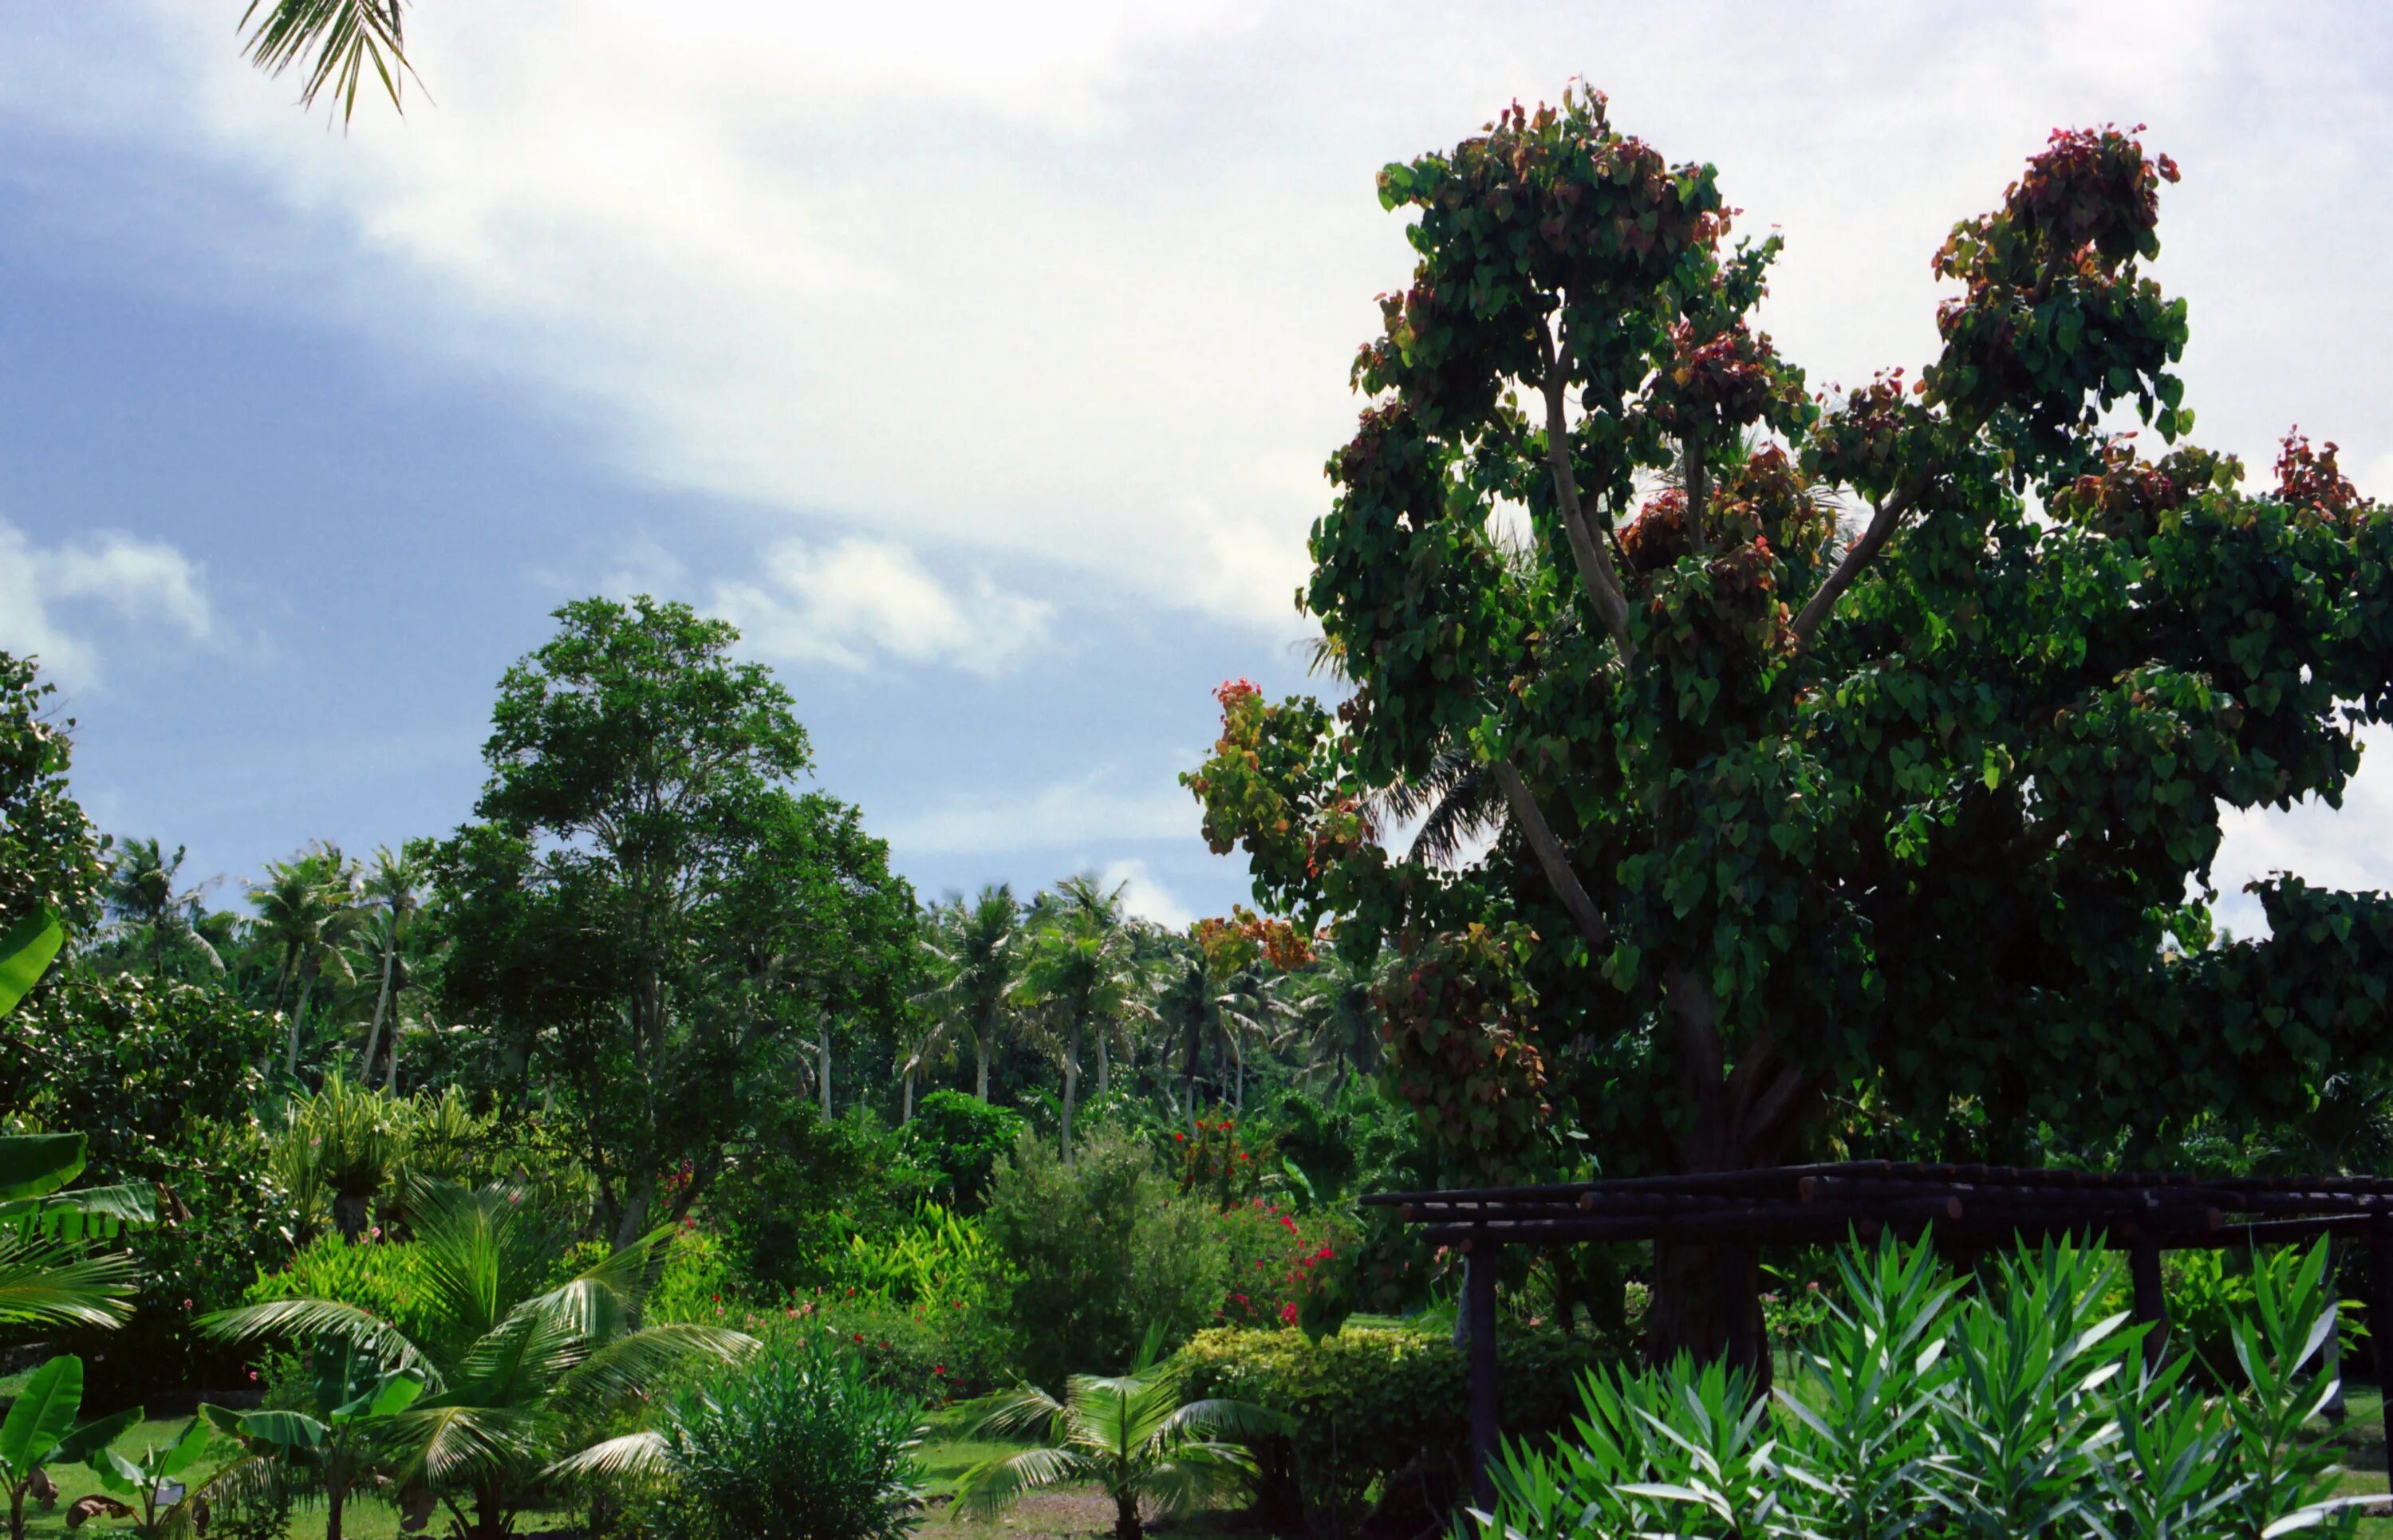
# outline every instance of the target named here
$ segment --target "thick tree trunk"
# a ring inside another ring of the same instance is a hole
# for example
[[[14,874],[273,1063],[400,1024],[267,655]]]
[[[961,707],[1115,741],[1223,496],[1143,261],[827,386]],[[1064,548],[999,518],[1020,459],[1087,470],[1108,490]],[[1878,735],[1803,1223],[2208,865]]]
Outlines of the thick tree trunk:
[[[1666,1004],[1677,1028],[1681,1095],[1694,1116],[1680,1146],[1679,1169],[1690,1173],[1752,1168],[1778,1164],[1817,1091],[1797,1066],[1776,1053],[1766,1032],[1748,1046],[1732,1073],[1726,1069],[1718,1033],[1717,1006],[1706,985],[1693,973],[1680,972],[1670,979]],[[1649,1360],[1659,1364],[1684,1351],[1700,1361],[1724,1359],[1748,1373],[1755,1395],[1768,1394],[1772,1372],[1761,1312],[1758,1257],[1750,1244],[1657,1242],[1646,1336]]]
[[[652,1175],[642,1176],[626,1195],[615,1227],[614,1246],[619,1249],[634,1243],[645,1233],[653,1202],[655,1179]]]
[[[325,1540],[343,1540],[343,1515],[346,1489],[338,1485],[332,1485],[326,1493],[327,1507]]]
[[[1142,1540],[1143,1530],[1138,1510],[1138,1500],[1134,1494],[1126,1491],[1116,1494],[1117,1520],[1114,1532],[1117,1540]]]
[[[401,1022],[395,1018],[391,1024],[389,1057],[385,1082],[385,1089],[386,1092],[395,1094],[399,1064],[401,1039]]]
[[[818,1075],[822,1115],[828,1122],[833,1116],[832,1051],[830,1038],[826,1026],[817,1032]]]
[[[985,1030],[974,1035],[976,1064],[975,1097],[986,1103],[988,1099],[991,1048],[990,1034]]]
[[[1102,1099],[1109,1093],[1109,1034],[1101,1028],[1097,1037],[1097,1077],[1096,1094]]]
[[[913,1110],[914,1071],[909,1067],[902,1076],[901,1128],[910,1123]]]

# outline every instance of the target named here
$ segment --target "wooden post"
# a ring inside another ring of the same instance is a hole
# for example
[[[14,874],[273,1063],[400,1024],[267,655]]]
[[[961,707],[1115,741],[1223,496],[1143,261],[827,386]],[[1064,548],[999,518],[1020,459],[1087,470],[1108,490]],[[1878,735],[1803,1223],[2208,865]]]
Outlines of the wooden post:
[[[2367,1232],[2371,1266],[2368,1325],[2375,1346],[2379,1385],[2393,1390],[2393,1222],[2379,1219],[2369,1224]],[[2387,1486],[2393,1486],[2393,1440],[2388,1440],[2386,1451]]]
[[[2131,1257],[2135,1318],[2149,1326],[2142,1349],[2146,1367],[2156,1370],[2163,1361],[2167,1327],[2167,1315],[2161,1267],[2161,1251],[2156,1241],[2139,1237],[2133,1242]]]
[[[1484,1237],[1477,1237],[1468,1254],[1465,1289],[1468,1335],[1472,1494],[1481,1510],[1492,1511],[1495,1501],[1493,1468],[1498,1443],[1498,1375],[1496,1333],[1496,1285],[1498,1245]]]

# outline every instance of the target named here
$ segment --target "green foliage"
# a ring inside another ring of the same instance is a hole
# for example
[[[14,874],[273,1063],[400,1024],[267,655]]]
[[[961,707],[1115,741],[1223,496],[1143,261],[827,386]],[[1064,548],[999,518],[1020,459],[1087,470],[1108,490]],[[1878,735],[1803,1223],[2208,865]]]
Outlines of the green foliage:
[[[286,1107],[284,1125],[272,1137],[272,1169],[294,1208],[295,1234],[304,1241],[331,1225],[353,1240],[370,1228],[373,1203],[392,1187],[403,1156],[409,1121],[405,1102],[386,1092],[353,1086],[336,1071],[313,1093],[294,1096]]]
[[[937,1174],[937,1187],[947,1204],[962,1214],[979,1210],[994,1165],[1015,1146],[1026,1126],[1022,1115],[960,1091],[943,1090],[924,1095],[902,1134],[905,1151],[914,1166]]]
[[[485,755],[490,774],[472,823],[440,847],[434,864],[449,951],[442,982],[450,1009],[479,1020],[509,1051],[492,1090],[517,1106],[548,1089],[595,1186],[610,1239],[625,1245],[659,1220],[678,1220],[743,1155],[769,1165],[822,1037],[892,1027],[902,1013],[914,960],[913,898],[853,807],[793,787],[812,758],[788,694],[762,667],[732,659],[733,627],[643,596],[627,606],[595,598],[561,607],[557,633],[503,678]]]
[[[1384,1521],[1437,1524],[1457,1493],[1468,1487],[1468,1365],[1447,1338],[1420,1331],[1351,1324],[1315,1341],[1293,1331],[1220,1328],[1202,1332],[1183,1350],[1189,1395],[1236,1398],[1281,1414],[1285,1428],[1259,1444],[1265,1505],[1287,1519],[1302,1520],[1314,1532],[1349,1533],[1370,1513],[1375,1488]],[[1505,1426],[1524,1440],[1563,1430],[1576,1408],[1574,1388],[1587,1369],[1604,1361],[1609,1351],[1598,1339],[1548,1331],[1498,1333]]]
[[[1143,1505],[1170,1518],[1249,1490],[1258,1469],[1250,1454],[1232,1439],[1258,1437],[1279,1430],[1283,1420],[1275,1413],[1236,1400],[1186,1397],[1179,1366],[1157,1362],[1164,1330],[1150,1328],[1128,1374],[1118,1377],[1072,1376],[1063,1402],[1027,1386],[994,1399],[978,1427],[983,1435],[1044,1435],[1042,1447],[995,1457],[966,1473],[958,1489],[958,1505],[966,1514],[987,1518],[1034,1491],[1084,1482],[1094,1485],[1115,1503],[1115,1540],[1141,1540]]]
[[[440,1309],[424,1248],[417,1243],[347,1239],[335,1232],[321,1236],[298,1250],[281,1269],[270,1272],[261,1266],[254,1282],[242,1294],[241,1303],[254,1306],[282,1300],[320,1299],[349,1305],[390,1325],[403,1338],[418,1341],[431,1333]]]
[[[2349,1507],[2335,1498],[2328,1451],[2305,1427],[2334,1387],[2315,1370],[2318,1350],[2336,1325],[2322,1242],[2307,1254],[2264,1258],[2255,1272],[2255,1311],[2233,1328],[2243,1379],[2237,1393],[2216,1400],[2187,1392],[2187,1357],[2149,1371],[2139,1352],[2142,1333],[2108,1310],[2117,1270],[2106,1254],[2059,1244],[2001,1259],[1990,1289],[1966,1294],[1939,1273],[1929,1242],[1905,1248],[1890,1239],[1838,1255],[1843,1289],[1799,1379],[1776,1394],[1785,1416],[1773,1419],[1739,1375],[1681,1355],[1663,1369],[1587,1376],[1573,1436],[1550,1448],[1525,1440],[1508,1442],[1498,1471],[1496,1510],[1472,1519],[1473,1533],[1540,1540],[1642,1533],[1888,1540],[1908,1533],[1993,1540],[2081,1532],[2113,1536],[2267,1536],[2309,1526],[2348,1533]]]
[[[1615,1174],[1766,1166],[1805,1149],[1902,1139],[1988,1159],[2055,1140],[2133,1158],[2208,1118],[2230,1133],[2305,1115],[2332,1074],[2381,1075],[2393,1038],[2393,897],[2256,883],[2270,935],[2217,944],[2206,889],[2228,811],[2339,797],[2358,764],[2357,726],[2393,719],[2393,516],[2296,436],[2269,488],[2244,491],[2231,459],[2185,447],[2148,463],[2104,414],[2128,403],[2169,443],[2192,425],[2178,376],[2187,311],[2149,276],[2168,162],[2116,128],[2056,134],[1985,215],[1955,225],[1936,270],[1963,287],[1937,309],[1942,353],[1915,384],[1897,372],[1818,397],[1753,323],[1779,240],[1735,241],[1712,166],[1676,164],[1612,124],[1601,95],[1577,92],[1381,173],[1382,204],[1406,212],[1415,267],[1353,369],[1366,408],[1327,468],[1337,496],[1312,531],[1307,609],[1345,700],[1268,700],[1243,680],[1222,687],[1223,735],[1188,781],[1215,849],[1244,848],[1260,902],[1308,920],[1336,915],[1340,946],[1394,954],[1380,987],[1394,1088],[1464,1170],[1527,1174],[1575,1159],[1554,1132],[1583,1132]],[[1381,815],[1428,801],[1432,821],[1485,829],[1485,854],[1454,866],[1373,839]],[[1728,1322],[1689,1320],[1703,1289],[1658,1294],[1661,1338],[1713,1351]],[[1663,1273],[1710,1264],[1665,1246]]]
[[[912,1164],[904,1140],[865,1111],[828,1120],[810,1103],[783,1102],[758,1114],[740,1158],[722,1171],[707,1199],[708,1220],[719,1228],[738,1269],[761,1287],[776,1292],[829,1284],[841,1277],[853,1235],[886,1233],[906,1224],[934,1179]]]
[[[675,1398],[647,1447],[658,1491],[647,1509],[647,1533],[675,1540],[896,1540],[912,1531],[919,1507],[920,1473],[913,1452],[920,1434],[920,1403],[876,1384],[856,1353],[812,1332],[774,1332],[756,1354],[708,1377]]]
[[[0,1478],[8,1497],[8,1540],[22,1540],[24,1529],[23,1503],[35,1476],[46,1465],[79,1462],[141,1420],[141,1408],[132,1407],[105,1417],[77,1423],[85,1389],[83,1362],[70,1354],[49,1358],[31,1373],[0,1423]]]
[[[734,1358],[753,1343],[738,1333],[705,1325],[648,1323],[642,1312],[664,1263],[665,1230],[655,1231],[557,1281],[567,1249],[556,1220],[524,1205],[521,1190],[437,1193],[425,1205],[417,1237],[429,1301],[413,1334],[354,1303],[322,1297],[284,1298],[225,1312],[202,1324],[227,1341],[284,1340],[316,1351],[333,1344],[354,1347],[387,1371],[421,1373],[428,1392],[413,1405],[376,1421],[393,1468],[453,1508],[470,1540],[497,1540],[541,1494],[549,1466],[583,1444],[601,1425],[696,1363]]]
[[[129,1457],[107,1444],[87,1453],[85,1462],[99,1478],[104,1488],[130,1508],[135,1533],[145,1540],[161,1540],[197,1515],[197,1483],[184,1479],[208,1452],[212,1434],[205,1418],[194,1415],[177,1437],[165,1443],[145,1442],[136,1457]],[[165,1494],[171,1482],[181,1494],[170,1501]]]
[[[320,1494],[327,1507],[326,1540],[342,1540],[343,1512],[354,1490],[391,1484],[378,1456],[377,1435],[423,1394],[426,1377],[422,1371],[393,1371],[354,1342],[319,1342],[311,1348],[304,1398],[298,1405],[240,1411],[203,1403],[200,1413],[244,1453],[211,1476],[199,1494],[212,1502],[248,1499],[269,1511],[296,1488]]]
[[[68,787],[73,720],[45,719],[55,685],[39,679],[35,660],[0,653],[0,925],[13,926],[37,913],[49,912],[72,934],[87,935],[99,919],[108,841],[97,836]]]
[[[1075,1370],[1119,1368],[1130,1364],[1150,1325],[1178,1341],[1210,1320],[1221,1299],[1226,1258],[1208,1205],[1179,1196],[1143,1141],[1116,1130],[1100,1130],[1081,1143],[1068,1165],[1045,1142],[1026,1137],[994,1174],[983,1223],[1008,1272],[1003,1316],[1020,1346],[1020,1367],[1035,1382],[1059,1383]]]

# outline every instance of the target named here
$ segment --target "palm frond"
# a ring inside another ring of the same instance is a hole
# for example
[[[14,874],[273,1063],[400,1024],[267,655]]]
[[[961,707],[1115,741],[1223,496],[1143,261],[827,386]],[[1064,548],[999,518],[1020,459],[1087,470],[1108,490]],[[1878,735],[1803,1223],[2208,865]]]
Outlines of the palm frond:
[[[1041,1447],[993,1459],[968,1471],[958,1484],[957,1507],[973,1517],[987,1518],[1028,1493],[1094,1478],[1093,1461],[1071,1450]]]
[[[370,72],[380,82],[396,110],[403,111],[402,80],[415,74],[404,53],[401,0],[251,0],[238,25],[248,36],[244,57],[275,77],[312,52],[305,69],[301,103],[310,109],[329,85],[345,124],[353,116],[358,92]]]
[[[471,1481],[476,1477],[518,1469],[540,1460],[546,1418],[518,1408],[420,1403],[377,1422],[396,1456],[395,1463],[400,1481],[424,1480],[438,1487]]]
[[[63,1244],[20,1233],[0,1235],[0,1324],[112,1328],[130,1317],[138,1272],[130,1258],[121,1254],[86,1256]]]
[[[732,1362],[758,1350],[756,1339],[735,1330],[696,1324],[672,1323],[650,1326],[599,1346],[560,1377],[549,1401],[566,1416],[595,1412],[630,1398],[653,1394],[675,1370],[702,1360]]]
[[[987,1409],[975,1426],[975,1432],[1009,1437],[1044,1437],[1066,1408],[1046,1391],[1027,1385],[992,1396],[984,1403]]]
[[[609,1481],[655,1479],[664,1474],[669,1447],[662,1434],[651,1429],[608,1439],[550,1464],[543,1473],[544,1478],[571,1481],[588,1480]]]
[[[1135,1485],[1137,1492],[1165,1516],[1187,1513],[1249,1491],[1258,1470],[1253,1456],[1240,1445],[1210,1442],[1192,1442],[1177,1446],[1170,1456],[1148,1468]]]
[[[1247,1438],[1287,1432],[1289,1419],[1278,1412],[1249,1403],[1217,1398],[1190,1402],[1173,1410],[1164,1429],[1169,1434],[1202,1435],[1218,1432]]]
[[[434,1390],[443,1388],[440,1376],[425,1353],[394,1327],[357,1307],[333,1300],[294,1298],[216,1312],[199,1320],[203,1332],[217,1340],[246,1341],[279,1336],[304,1343],[325,1338],[353,1344],[393,1371],[421,1372]]]

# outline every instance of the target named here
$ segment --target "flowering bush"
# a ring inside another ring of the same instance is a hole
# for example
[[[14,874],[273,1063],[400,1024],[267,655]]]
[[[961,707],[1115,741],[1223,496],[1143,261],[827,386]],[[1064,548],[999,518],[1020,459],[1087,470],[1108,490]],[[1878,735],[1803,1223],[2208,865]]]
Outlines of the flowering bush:
[[[1226,1325],[1277,1328],[1295,1327],[1320,1312],[1317,1303],[1308,1312],[1308,1299],[1338,1290],[1338,1263],[1350,1234],[1344,1226],[1326,1215],[1301,1216],[1257,1196],[1221,1214],[1220,1230],[1228,1243],[1229,1280],[1218,1315]]]

